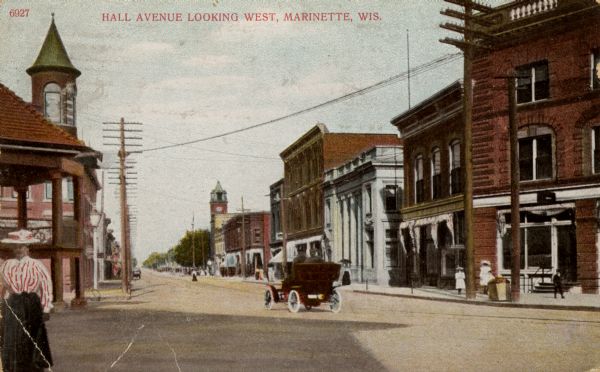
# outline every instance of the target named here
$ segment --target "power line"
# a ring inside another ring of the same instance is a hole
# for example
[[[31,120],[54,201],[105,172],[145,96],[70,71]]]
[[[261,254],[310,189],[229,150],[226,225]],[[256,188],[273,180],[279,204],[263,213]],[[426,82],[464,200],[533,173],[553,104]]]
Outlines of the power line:
[[[406,71],[366,87],[341,96],[307,108],[273,119],[261,123],[211,136],[175,144],[172,144],[146,149],[141,152],[148,152],[183,146],[206,141],[231,135],[271,124],[322,108],[326,106],[344,101],[370,92],[398,82],[404,80],[408,75],[410,71]],[[411,76],[415,76],[425,72],[442,66],[462,57],[462,53],[447,54],[424,64],[418,66],[410,70]]]

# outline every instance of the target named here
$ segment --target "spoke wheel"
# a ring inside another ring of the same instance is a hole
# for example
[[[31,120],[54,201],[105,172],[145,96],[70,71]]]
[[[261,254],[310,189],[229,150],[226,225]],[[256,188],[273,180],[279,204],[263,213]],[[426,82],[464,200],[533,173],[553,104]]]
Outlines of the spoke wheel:
[[[267,289],[265,290],[264,299],[264,305],[267,310],[271,310],[273,306],[274,302],[274,297],[272,292],[271,289]]]
[[[342,303],[342,298],[341,293],[334,289],[330,298],[329,304],[330,310],[334,313],[339,313],[341,309]]]
[[[288,298],[288,307],[289,311],[293,313],[297,313],[299,311],[300,307],[300,297],[299,293],[295,290],[291,290],[289,293]]]

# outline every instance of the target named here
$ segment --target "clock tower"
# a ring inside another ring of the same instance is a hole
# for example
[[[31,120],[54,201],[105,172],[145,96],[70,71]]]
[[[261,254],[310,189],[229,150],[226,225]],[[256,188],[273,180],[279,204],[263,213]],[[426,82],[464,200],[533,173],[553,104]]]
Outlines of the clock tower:
[[[76,96],[77,92],[76,79],[81,73],[71,62],[54,22],[54,14],[52,14],[52,21],[39,53],[33,65],[25,71],[31,76],[32,88],[32,98],[31,102],[38,111],[49,121],[76,137],[77,133],[76,124]]]
[[[228,201],[227,200],[227,193],[222,187],[218,180],[215,188],[211,192],[210,205],[211,215],[220,214],[226,214],[227,212]]]

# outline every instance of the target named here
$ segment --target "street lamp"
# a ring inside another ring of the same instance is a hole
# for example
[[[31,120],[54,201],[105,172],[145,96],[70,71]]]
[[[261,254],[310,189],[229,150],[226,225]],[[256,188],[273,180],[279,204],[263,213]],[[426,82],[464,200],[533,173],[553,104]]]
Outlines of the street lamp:
[[[90,224],[93,229],[93,235],[94,239],[93,246],[93,288],[98,290],[98,275],[97,271],[98,263],[98,228],[102,215],[94,208],[90,213]]]

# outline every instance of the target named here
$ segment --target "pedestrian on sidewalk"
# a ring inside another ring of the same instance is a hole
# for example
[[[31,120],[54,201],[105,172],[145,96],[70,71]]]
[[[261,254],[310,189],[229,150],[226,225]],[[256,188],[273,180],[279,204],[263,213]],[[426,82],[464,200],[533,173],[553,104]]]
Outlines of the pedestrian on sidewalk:
[[[554,285],[554,298],[557,298],[557,292],[560,293],[562,299],[564,299],[563,289],[562,284],[562,278],[559,270],[553,276],[552,280]]]
[[[0,264],[0,275],[2,282],[3,319],[4,321],[3,334],[2,363],[4,371],[19,372],[32,372],[41,371],[53,365],[44,319],[49,319],[49,313],[52,307],[52,283],[50,274],[42,262],[38,260],[30,258],[28,244],[36,243],[40,241],[34,238],[30,231],[20,230],[9,234],[8,238],[0,242],[12,245],[14,257]]]
[[[195,269],[193,269],[191,274],[192,276],[192,281],[197,281],[197,273]]]
[[[482,262],[481,260],[480,271],[480,286],[481,286],[483,290],[483,294],[487,294],[488,290],[488,284],[489,282],[492,278],[491,269],[491,265],[489,261],[485,260],[483,260]]]
[[[465,274],[462,267],[458,266],[457,266],[455,274],[455,289],[457,289],[459,296],[461,293],[462,289],[466,289],[465,278]]]

